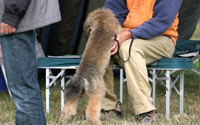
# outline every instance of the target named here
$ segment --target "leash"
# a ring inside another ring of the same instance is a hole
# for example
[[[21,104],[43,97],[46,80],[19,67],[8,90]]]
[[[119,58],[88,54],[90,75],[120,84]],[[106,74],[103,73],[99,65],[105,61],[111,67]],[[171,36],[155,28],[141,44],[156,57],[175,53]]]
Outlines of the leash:
[[[120,47],[118,39],[117,41],[117,36],[116,34],[114,40],[116,41],[118,45],[118,49],[117,53],[119,57],[123,62],[127,62],[130,58],[131,54],[131,50],[132,44],[134,40],[133,38],[131,41],[131,43],[129,49],[129,56],[127,60],[123,60],[120,55],[119,53]]]

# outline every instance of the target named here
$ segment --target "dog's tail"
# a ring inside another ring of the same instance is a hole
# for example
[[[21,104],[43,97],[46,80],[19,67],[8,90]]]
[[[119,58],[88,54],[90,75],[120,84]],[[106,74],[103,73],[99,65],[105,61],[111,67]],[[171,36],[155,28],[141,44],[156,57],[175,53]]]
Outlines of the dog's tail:
[[[85,82],[84,77],[81,76],[76,74],[74,77],[74,78],[71,83],[68,83],[70,84],[66,87],[65,91],[65,95],[66,99],[70,99],[80,95],[84,90],[84,84]]]

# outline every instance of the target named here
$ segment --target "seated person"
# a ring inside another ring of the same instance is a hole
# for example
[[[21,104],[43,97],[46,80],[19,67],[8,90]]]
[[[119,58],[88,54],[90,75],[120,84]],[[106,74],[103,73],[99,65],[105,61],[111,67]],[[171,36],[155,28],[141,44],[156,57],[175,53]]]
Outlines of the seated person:
[[[121,33],[117,34],[117,40],[119,41],[120,47],[119,53],[123,60],[127,60],[129,57],[129,50],[132,39],[134,38],[130,54],[130,58],[126,63],[119,59],[118,62],[125,70],[127,81],[128,92],[130,101],[133,105],[133,109],[136,115],[139,115],[138,123],[154,122],[156,119],[156,109],[152,102],[153,100],[151,96],[152,89],[148,81],[147,69],[146,65],[165,57],[172,57],[174,52],[177,39],[178,35],[177,31],[178,21],[178,12],[182,2],[182,0],[149,0],[145,1],[137,0],[106,0],[105,7],[111,9],[114,13],[125,31]],[[112,59],[107,70],[104,78],[106,86],[106,93],[102,110],[102,115],[114,114],[122,117],[120,110],[118,110],[117,100],[116,96],[114,92],[113,71],[113,62]],[[118,50],[118,46],[115,41],[115,45],[111,49],[111,55],[115,55]]]

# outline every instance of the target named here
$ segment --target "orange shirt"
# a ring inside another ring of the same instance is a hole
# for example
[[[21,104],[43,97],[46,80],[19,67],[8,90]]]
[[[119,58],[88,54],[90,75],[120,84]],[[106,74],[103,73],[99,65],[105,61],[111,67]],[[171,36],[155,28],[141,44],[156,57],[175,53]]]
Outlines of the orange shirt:
[[[156,0],[126,0],[127,4],[127,7],[129,11],[127,16],[123,24],[124,31],[125,30],[129,30],[133,29],[138,26],[142,25],[143,23],[152,19],[154,12],[153,10],[154,6]],[[174,42],[175,45],[177,40],[178,34],[177,30],[178,26],[178,23],[179,21],[177,16],[179,15],[177,14],[175,19],[171,25],[162,35],[170,36]]]

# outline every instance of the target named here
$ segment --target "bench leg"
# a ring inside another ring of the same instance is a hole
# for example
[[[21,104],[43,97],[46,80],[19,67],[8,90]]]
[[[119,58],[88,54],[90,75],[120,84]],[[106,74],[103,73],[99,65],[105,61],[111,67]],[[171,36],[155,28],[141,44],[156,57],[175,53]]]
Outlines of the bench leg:
[[[154,75],[153,76],[153,104],[156,105],[156,79]],[[156,74],[156,70],[154,68],[153,70],[153,74]]]
[[[62,112],[65,104],[64,89],[65,91],[65,75],[64,77],[65,73],[63,73],[61,77],[62,78],[61,81],[61,110]]]
[[[47,68],[46,71],[46,112],[49,113],[50,111],[50,88],[48,87],[50,82],[49,76],[50,74],[50,69]]]
[[[169,120],[170,114],[170,101],[171,89],[171,85],[170,81],[171,83],[170,72],[171,71],[167,70],[165,76],[166,74],[166,79],[167,77],[166,82],[166,88],[167,86],[168,90],[166,90],[166,119]]]
[[[183,114],[184,112],[184,70],[181,70],[180,73],[180,114]]]
[[[123,76],[124,74],[124,70],[122,69],[120,69],[120,102],[122,105],[123,101],[123,88],[124,76]]]

